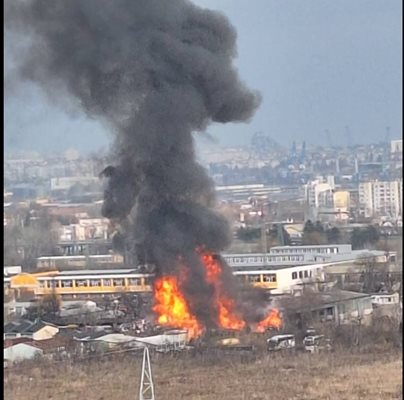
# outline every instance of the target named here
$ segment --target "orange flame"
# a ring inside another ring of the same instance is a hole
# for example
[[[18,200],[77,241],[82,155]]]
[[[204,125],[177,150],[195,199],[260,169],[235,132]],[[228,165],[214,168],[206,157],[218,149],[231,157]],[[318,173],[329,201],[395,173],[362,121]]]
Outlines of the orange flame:
[[[276,309],[271,309],[268,315],[261,321],[256,325],[255,332],[260,333],[264,333],[268,328],[272,328],[279,329],[282,325],[282,320],[279,311]]]
[[[156,279],[154,285],[154,294],[155,304],[153,308],[158,317],[157,322],[162,325],[178,328],[187,329],[189,338],[195,338],[201,335],[205,328],[201,322],[197,320],[196,316],[191,313],[188,303],[180,289],[179,280],[174,276],[166,276]],[[236,302],[230,297],[223,292],[222,273],[223,273],[221,264],[215,258],[213,254],[204,252],[200,249],[198,249],[201,259],[206,271],[206,282],[212,285],[214,289],[214,296],[215,308],[217,312],[217,322],[218,326],[224,329],[241,330],[246,326],[246,322],[235,312],[236,306]],[[262,333],[269,328],[275,328],[279,329],[282,325],[282,320],[278,309],[272,309],[266,317],[256,325],[254,331]],[[183,277],[188,275],[183,270]]]
[[[222,284],[220,279],[222,272],[221,266],[214,258],[212,254],[206,253],[202,255],[202,262],[206,269],[206,278],[207,282],[213,285],[215,289],[215,297],[218,314],[218,322],[221,327],[225,329],[240,330],[244,328],[246,324],[243,320],[236,315],[234,311],[235,307],[235,302],[221,293]]]
[[[154,284],[154,293],[155,303],[153,310],[158,314],[158,322],[162,325],[178,328],[186,329],[188,332],[188,337],[191,339],[199,336],[203,332],[203,328],[195,316],[190,313],[188,305],[184,297],[179,288],[178,282],[176,278],[172,276],[165,276],[156,280]]]

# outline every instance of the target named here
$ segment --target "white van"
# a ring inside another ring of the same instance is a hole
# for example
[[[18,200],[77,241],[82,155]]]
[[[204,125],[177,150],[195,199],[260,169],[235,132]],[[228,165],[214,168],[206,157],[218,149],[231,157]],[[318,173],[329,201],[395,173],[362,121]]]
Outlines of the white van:
[[[290,349],[294,349],[295,347],[295,336],[291,334],[283,334],[281,335],[277,335],[267,339],[267,347],[268,351],[276,351]]]
[[[303,343],[305,350],[311,353],[316,353],[322,351],[330,351],[332,350],[331,341],[328,339],[323,335],[315,335],[313,336],[306,336],[303,341]]]

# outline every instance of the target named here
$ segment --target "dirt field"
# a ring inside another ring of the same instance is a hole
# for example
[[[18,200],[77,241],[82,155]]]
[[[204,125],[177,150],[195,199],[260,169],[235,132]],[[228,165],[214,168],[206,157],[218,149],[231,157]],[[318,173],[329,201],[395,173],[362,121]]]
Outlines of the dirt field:
[[[252,361],[245,361],[235,358],[225,358],[199,356],[176,359],[169,356],[152,354],[152,366],[155,384],[156,400],[190,399],[195,400],[248,400],[252,399],[287,400],[303,399],[312,400],[402,399],[402,359],[401,350],[362,354],[353,354],[349,352],[313,355],[297,353],[287,356],[276,355],[270,356],[265,355]],[[4,381],[5,387],[4,391],[5,399],[10,400],[42,399],[47,400],[74,400],[78,399],[99,400],[133,400],[138,398],[141,358],[137,356],[125,354],[113,359],[92,360],[73,364],[59,363],[50,365],[43,363],[35,367],[25,365],[5,372]]]

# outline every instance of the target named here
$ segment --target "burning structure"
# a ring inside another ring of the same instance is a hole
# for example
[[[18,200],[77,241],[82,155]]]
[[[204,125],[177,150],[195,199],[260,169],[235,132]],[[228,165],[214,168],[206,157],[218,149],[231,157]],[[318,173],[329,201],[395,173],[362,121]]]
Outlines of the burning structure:
[[[188,329],[195,336],[212,327],[240,329],[263,318],[259,295],[248,293],[248,299],[242,298],[224,261],[213,256],[226,248],[230,240],[229,229],[224,218],[214,212],[214,186],[204,170],[195,160],[193,134],[204,131],[210,123],[242,122],[250,119],[260,102],[260,95],[246,87],[240,80],[233,62],[236,55],[236,32],[225,16],[220,13],[200,8],[186,0],[87,0],[57,0],[50,2],[39,0],[5,0],[5,30],[13,40],[20,35],[30,39],[30,44],[16,61],[20,78],[37,82],[52,96],[58,95],[68,97],[90,117],[99,119],[115,133],[114,151],[116,164],[105,169],[103,173],[107,180],[103,210],[104,216],[119,221],[127,248],[157,265],[157,277],[154,285],[156,303],[154,307],[159,323]],[[271,323],[268,316],[261,325]]]

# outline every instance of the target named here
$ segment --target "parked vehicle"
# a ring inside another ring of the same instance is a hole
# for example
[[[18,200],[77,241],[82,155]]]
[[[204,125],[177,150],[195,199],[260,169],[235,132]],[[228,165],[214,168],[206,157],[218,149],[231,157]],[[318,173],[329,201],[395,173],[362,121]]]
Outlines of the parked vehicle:
[[[267,340],[267,347],[268,351],[277,351],[281,350],[294,349],[295,347],[295,336],[291,334],[284,334],[280,335],[276,335],[268,339]]]
[[[316,336],[317,333],[315,329],[311,327],[307,328],[307,329],[305,333],[305,337],[312,336]]]
[[[328,339],[323,335],[315,335],[313,336],[306,336],[303,341],[303,343],[305,350],[311,353],[317,353],[321,351],[331,351],[332,347],[330,339]]]

